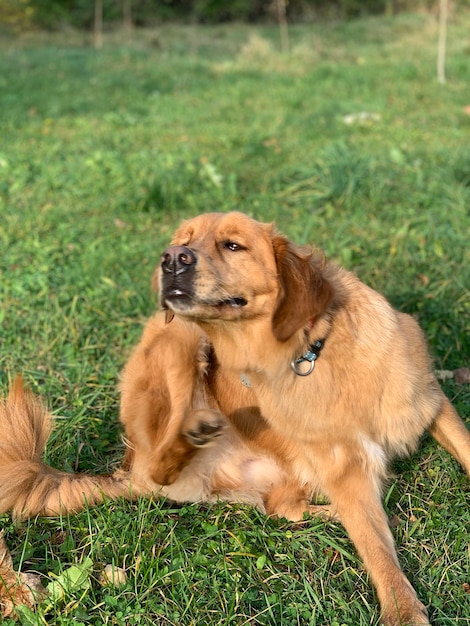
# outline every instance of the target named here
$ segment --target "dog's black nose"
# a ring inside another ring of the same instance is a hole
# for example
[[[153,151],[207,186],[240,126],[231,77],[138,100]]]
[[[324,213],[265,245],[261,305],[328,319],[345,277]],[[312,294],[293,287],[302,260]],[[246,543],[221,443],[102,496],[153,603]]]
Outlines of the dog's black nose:
[[[161,259],[161,265],[162,271],[166,273],[177,274],[185,272],[193,267],[197,263],[197,258],[194,252],[189,248],[185,246],[171,246],[163,252]]]

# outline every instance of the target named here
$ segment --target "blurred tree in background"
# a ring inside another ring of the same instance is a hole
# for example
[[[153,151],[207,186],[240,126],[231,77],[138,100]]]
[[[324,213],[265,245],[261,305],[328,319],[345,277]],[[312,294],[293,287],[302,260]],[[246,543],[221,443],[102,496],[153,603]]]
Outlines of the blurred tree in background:
[[[10,28],[14,31],[20,31],[28,29],[34,24],[35,10],[32,4],[29,0],[0,0],[0,23]]]
[[[124,25],[127,29],[136,26],[154,26],[163,22],[172,21],[195,23],[218,23],[231,21],[252,22],[274,21],[279,14],[279,0],[187,0],[102,0],[103,23],[108,27]],[[17,32],[33,27],[54,30],[65,26],[80,29],[91,29],[94,20],[96,0],[0,0],[0,24],[8,27]],[[392,14],[402,11],[424,10],[437,12],[438,0],[283,0],[286,16],[289,22],[298,22],[321,18],[336,19],[348,19],[368,14]],[[459,5],[470,7],[470,0],[460,0]]]

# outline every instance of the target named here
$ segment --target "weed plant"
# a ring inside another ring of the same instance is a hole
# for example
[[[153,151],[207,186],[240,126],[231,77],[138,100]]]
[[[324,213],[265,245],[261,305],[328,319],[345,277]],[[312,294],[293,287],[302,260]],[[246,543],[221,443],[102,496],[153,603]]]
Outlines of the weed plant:
[[[157,301],[149,286],[152,272],[178,221],[201,212],[242,210],[261,220],[273,220],[293,241],[315,244],[389,298],[397,308],[417,316],[426,333],[438,370],[469,366],[470,106],[470,16],[462,13],[449,26],[446,85],[438,85],[435,76],[437,25],[428,15],[362,19],[352,22],[302,25],[290,28],[291,54],[281,54],[277,29],[236,25],[188,27],[168,26],[159,30],[109,34],[101,51],[92,50],[85,36],[74,32],[3,39],[0,66],[0,386],[6,392],[10,378],[20,371],[34,391],[45,397],[58,421],[46,457],[55,467],[72,471],[107,472],[119,464],[123,451],[118,423],[117,376]],[[341,526],[313,520],[298,524],[269,519],[247,507],[219,503],[211,506],[179,506],[160,500],[114,501],[66,518],[40,519],[14,526],[7,515],[0,517],[17,568],[39,572],[46,581],[91,557],[93,569],[86,586],[17,619],[23,624],[86,625],[258,625],[362,626],[379,623],[377,603],[367,576]],[[468,481],[454,460],[427,437],[411,459],[398,461],[384,501],[393,523],[401,563],[427,606],[434,625],[470,624],[470,520]],[[468,424],[470,417],[470,389],[448,381],[444,389]],[[99,585],[100,568],[109,563],[125,568],[128,578],[122,588]]]

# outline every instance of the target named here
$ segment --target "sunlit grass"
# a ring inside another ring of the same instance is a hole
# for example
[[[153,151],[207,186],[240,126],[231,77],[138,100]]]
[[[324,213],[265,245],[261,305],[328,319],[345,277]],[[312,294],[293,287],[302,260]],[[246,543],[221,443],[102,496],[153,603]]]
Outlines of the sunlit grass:
[[[470,125],[468,16],[463,14],[450,25],[446,86],[438,86],[435,75],[436,23],[424,14],[292,27],[290,55],[281,55],[278,30],[267,26],[170,27],[128,35],[108,34],[102,52],[91,50],[85,36],[76,33],[32,36],[2,41],[0,83],[0,383],[5,391],[10,377],[21,371],[33,389],[45,396],[58,420],[46,454],[56,468],[108,472],[122,458],[116,386],[119,371],[157,301],[149,286],[153,269],[179,219],[204,211],[241,209],[262,220],[272,220],[295,241],[316,244],[422,323],[439,369],[469,366]],[[268,519],[248,508],[226,505],[178,507],[146,500],[135,503],[110,503],[65,519],[36,520],[14,528],[7,515],[2,518],[17,567],[39,571],[45,579],[90,556],[95,566],[91,587],[38,615],[36,624],[191,624],[377,625],[378,609],[370,583],[341,527],[313,520],[296,526]],[[468,482],[451,458],[427,438],[418,454],[398,464],[386,498],[402,565],[430,610],[432,624],[470,624]],[[101,587],[98,574],[106,562],[125,568],[129,579],[123,588]],[[470,415],[468,388],[447,382],[445,390],[467,422]]]

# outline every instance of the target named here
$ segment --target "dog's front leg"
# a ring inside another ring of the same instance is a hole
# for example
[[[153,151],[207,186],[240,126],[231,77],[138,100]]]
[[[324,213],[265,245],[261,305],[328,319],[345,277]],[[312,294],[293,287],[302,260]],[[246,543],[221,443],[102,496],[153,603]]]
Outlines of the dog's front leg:
[[[358,461],[349,464],[340,472],[327,479],[325,486],[333,507],[337,512],[366,567],[375,586],[382,609],[382,622],[387,626],[420,626],[429,624],[425,607],[418,599],[414,590],[399,566],[392,535],[389,528],[386,515],[381,503],[378,485],[362,463]]]

